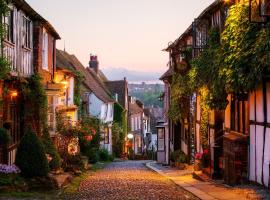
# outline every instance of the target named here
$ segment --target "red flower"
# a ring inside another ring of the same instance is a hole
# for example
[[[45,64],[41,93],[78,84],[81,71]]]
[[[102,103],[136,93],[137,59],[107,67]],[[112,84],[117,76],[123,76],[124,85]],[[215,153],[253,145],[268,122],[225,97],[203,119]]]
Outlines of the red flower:
[[[209,150],[208,149],[204,149],[203,152],[203,154],[208,154],[209,152]]]
[[[91,141],[92,140],[92,136],[91,135],[87,135],[86,137],[85,135],[85,140],[87,141]]]

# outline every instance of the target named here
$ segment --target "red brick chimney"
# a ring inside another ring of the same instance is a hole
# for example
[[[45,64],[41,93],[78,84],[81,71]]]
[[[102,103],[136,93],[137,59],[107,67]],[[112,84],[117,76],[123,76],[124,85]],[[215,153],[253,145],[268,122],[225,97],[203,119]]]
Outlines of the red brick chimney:
[[[99,69],[99,67],[98,56],[90,54],[92,55],[90,55],[89,68],[93,70],[97,73],[98,73]]]

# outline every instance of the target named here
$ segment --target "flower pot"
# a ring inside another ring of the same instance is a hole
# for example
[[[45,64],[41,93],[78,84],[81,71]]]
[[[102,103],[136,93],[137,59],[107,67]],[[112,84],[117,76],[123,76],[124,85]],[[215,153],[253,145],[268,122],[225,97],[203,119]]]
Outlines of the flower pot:
[[[194,165],[194,169],[195,171],[199,171],[202,170],[202,165],[201,160],[197,160],[196,158]]]

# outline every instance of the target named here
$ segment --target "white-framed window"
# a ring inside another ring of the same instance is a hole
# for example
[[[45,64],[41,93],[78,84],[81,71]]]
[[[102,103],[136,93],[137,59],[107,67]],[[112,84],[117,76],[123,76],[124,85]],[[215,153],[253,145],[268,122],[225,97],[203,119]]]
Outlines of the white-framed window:
[[[42,68],[46,70],[48,70],[48,34],[44,28],[43,32],[43,36],[42,51]]]
[[[131,130],[134,131],[135,130],[135,126],[134,128],[135,125],[134,122],[134,118],[132,116],[131,121]]]
[[[135,117],[135,130],[138,130],[137,121],[137,117]]]
[[[31,22],[27,17],[23,17],[22,35],[23,37],[22,36],[23,40],[23,47],[27,48],[31,48]]]

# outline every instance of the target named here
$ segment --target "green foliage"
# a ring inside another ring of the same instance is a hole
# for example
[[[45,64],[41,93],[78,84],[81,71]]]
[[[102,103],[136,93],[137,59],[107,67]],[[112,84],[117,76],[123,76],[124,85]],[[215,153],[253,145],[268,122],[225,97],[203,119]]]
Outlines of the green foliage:
[[[75,75],[76,75],[75,79],[74,92],[74,104],[78,106],[79,115],[80,117],[82,113],[82,109],[81,94],[81,87],[84,80],[84,76],[79,72],[74,70]]]
[[[7,78],[7,76],[11,70],[10,65],[10,64],[7,59],[3,56],[3,50],[2,50],[1,49],[0,65],[0,80],[3,79]],[[0,16],[8,16],[10,11],[8,5],[10,1],[11,0],[0,0]],[[1,46],[0,48],[2,49],[3,47],[3,41],[6,34],[5,26],[2,22],[0,25],[0,32]]]
[[[11,140],[10,134],[8,133],[6,129],[2,128],[0,128],[0,145],[7,145]]]
[[[174,162],[178,162],[185,163],[187,162],[187,155],[183,152],[181,150],[177,150],[173,152],[171,152],[170,156],[170,160]]]
[[[37,130],[43,129],[47,127],[47,111],[48,107],[47,103],[47,97],[45,89],[41,82],[42,78],[37,74],[31,76],[26,84],[23,84],[23,88],[22,89],[24,97],[25,102],[28,106],[27,105],[27,110],[24,111],[24,117],[30,121],[31,121],[33,125],[38,125]]]
[[[82,156],[80,154],[76,155],[74,155],[64,154],[63,157],[63,161],[62,166],[65,171],[70,171],[83,170],[84,168],[84,164]]]
[[[91,148],[87,148],[84,153],[84,155],[88,157],[90,163],[95,163],[99,161],[99,153],[97,148],[93,148],[93,147]]]
[[[114,121],[112,129],[112,146],[115,156],[119,157],[123,154],[125,141],[125,138],[127,134],[127,112],[120,104],[116,103],[114,105]]]
[[[110,159],[110,155],[107,149],[100,149],[99,152],[99,157],[100,161],[109,161]]]
[[[49,162],[49,166],[51,170],[59,169],[61,166],[61,158],[51,138],[49,134],[48,129],[45,129],[43,133],[42,140],[43,146],[44,144],[45,153],[51,156],[52,160]]]
[[[192,94],[189,82],[189,78],[190,77],[185,74],[178,74],[173,76],[171,87],[171,103],[170,108],[168,114],[169,118],[175,123],[176,123],[186,116],[188,115],[189,109],[189,99]]]
[[[240,3],[231,7],[229,11],[229,15],[226,21],[224,32],[222,34],[221,38],[222,44],[224,65],[222,68],[221,72],[226,78],[226,91],[232,93],[238,94],[243,92],[247,92],[256,88],[262,79],[263,74],[264,74],[269,66],[270,53],[270,49],[269,26],[265,29],[261,29],[260,25],[249,22],[249,8],[247,4]]]
[[[49,168],[44,148],[41,142],[31,128],[28,128],[20,143],[17,151],[15,163],[20,168],[22,176],[29,178],[41,176],[45,176],[48,174]]]
[[[91,126],[93,128],[96,130],[96,134],[92,135],[92,140],[88,141],[85,138],[83,134],[79,134],[79,139],[80,149],[82,154],[88,157],[90,163],[95,163],[99,161],[99,155],[98,151],[100,146],[101,137],[100,136],[100,129],[99,131],[100,125],[100,121],[97,119],[88,117],[84,117],[81,122],[82,126],[87,127]]]
[[[145,89],[141,91],[129,91],[130,95],[135,97],[141,101],[142,101],[145,107],[152,107],[150,106],[159,107],[163,107],[163,104],[159,99],[160,96],[163,91],[162,86],[158,84],[156,84],[152,90],[147,90]]]
[[[116,157],[120,157],[123,153],[124,144],[125,140],[125,135],[124,137],[123,129],[118,123],[114,123],[112,129],[112,145],[113,153],[114,153]]]
[[[225,109],[227,105],[227,94],[225,90],[225,76],[221,73],[221,69],[223,65],[223,58],[222,49],[220,43],[220,34],[218,29],[214,28],[209,31],[208,44],[200,55],[196,58],[192,60],[192,69],[189,73],[190,81],[191,85],[195,88],[193,89],[197,91],[202,87],[207,87],[208,92],[204,98],[204,102],[212,109]]]

